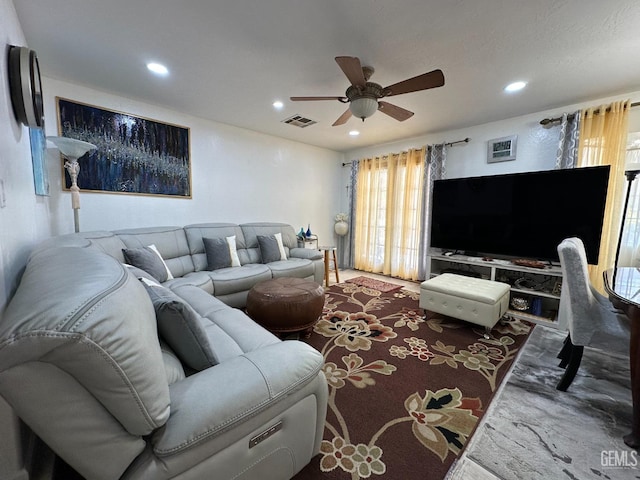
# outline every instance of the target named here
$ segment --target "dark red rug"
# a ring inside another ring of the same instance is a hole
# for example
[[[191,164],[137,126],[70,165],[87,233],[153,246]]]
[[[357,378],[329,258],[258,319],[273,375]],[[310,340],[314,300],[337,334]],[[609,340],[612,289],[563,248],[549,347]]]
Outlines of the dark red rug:
[[[497,325],[490,340],[483,339],[483,328],[433,314],[427,320],[418,306],[419,294],[403,290],[387,293],[350,283],[333,285],[327,290],[324,313],[307,342],[323,353],[325,360],[324,371],[329,384],[329,404],[321,453],[296,476],[295,480],[381,478],[406,480],[443,479],[451,465],[463,450],[498,387],[532,328],[528,323],[512,320]]]

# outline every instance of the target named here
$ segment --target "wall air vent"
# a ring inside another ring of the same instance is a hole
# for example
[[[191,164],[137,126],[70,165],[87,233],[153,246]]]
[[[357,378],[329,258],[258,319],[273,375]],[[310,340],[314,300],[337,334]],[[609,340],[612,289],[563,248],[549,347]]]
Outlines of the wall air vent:
[[[282,121],[284,123],[303,128],[307,127],[316,123],[316,121],[306,118],[296,114]]]

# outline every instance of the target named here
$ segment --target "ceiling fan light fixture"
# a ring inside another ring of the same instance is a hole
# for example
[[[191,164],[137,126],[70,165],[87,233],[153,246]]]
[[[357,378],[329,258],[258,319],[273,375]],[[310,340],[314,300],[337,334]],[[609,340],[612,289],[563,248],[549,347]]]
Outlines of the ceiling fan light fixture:
[[[363,120],[373,115],[378,109],[378,104],[377,99],[368,97],[361,97],[355,99],[350,102],[349,108],[351,112],[354,116]]]

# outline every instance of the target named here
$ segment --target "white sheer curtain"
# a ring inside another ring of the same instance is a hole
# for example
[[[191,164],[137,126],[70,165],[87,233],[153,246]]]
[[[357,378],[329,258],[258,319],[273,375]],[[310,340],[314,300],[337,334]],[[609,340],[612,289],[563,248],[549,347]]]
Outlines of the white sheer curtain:
[[[374,273],[380,273],[406,279],[416,280],[418,276],[418,261],[420,254],[420,232],[422,213],[422,197],[425,162],[425,148],[405,152],[360,160],[358,170],[355,208],[354,231],[354,265],[356,269]]]

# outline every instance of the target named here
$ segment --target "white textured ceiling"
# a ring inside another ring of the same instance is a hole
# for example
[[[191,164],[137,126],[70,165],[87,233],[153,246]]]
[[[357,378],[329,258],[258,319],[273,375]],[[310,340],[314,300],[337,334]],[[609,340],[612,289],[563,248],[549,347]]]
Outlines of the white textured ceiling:
[[[285,138],[340,151],[493,121],[602,97],[640,90],[640,0],[273,0],[13,0],[29,46],[38,52],[42,74],[197,116]],[[379,112],[363,122],[352,117],[344,126],[330,126],[347,107],[337,101],[293,103],[288,96],[342,96],[349,84],[333,57],[358,56],[364,64],[376,68],[372,80],[384,86],[439,68],[445,72],[445,87],[389,98],[392,103],[415,112],[411,119],[401,123]],[[295,113],[319,122],[303,130],[280,122]],[[166,78],[153,77],[144,66],[151,60],[165,63],[172,73]],[[529,88],[517,94],[505,95],[502,87],[515,80],[529,81]],[[284,109],[276,112],[271,105],[276,98],[284,101]],[[347,133],[356,127],[362,134],[352,139]]]

